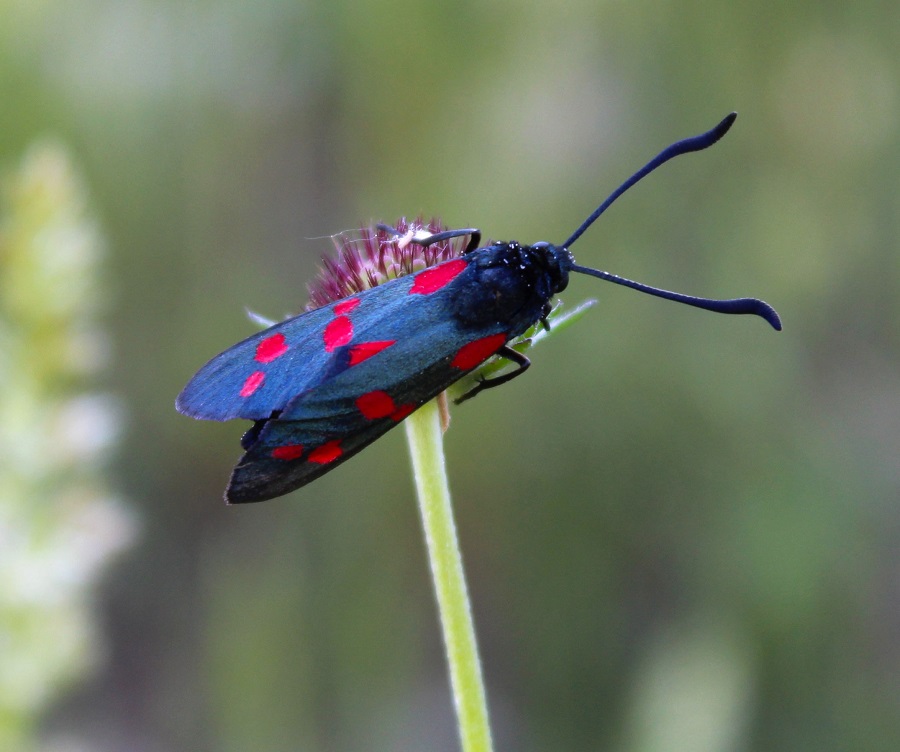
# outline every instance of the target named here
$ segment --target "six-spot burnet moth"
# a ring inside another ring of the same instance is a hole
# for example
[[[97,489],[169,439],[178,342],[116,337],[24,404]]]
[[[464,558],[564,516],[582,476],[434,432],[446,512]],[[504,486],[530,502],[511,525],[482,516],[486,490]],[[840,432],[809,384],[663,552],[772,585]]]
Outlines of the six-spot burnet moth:
[[[757,299],[714,300],[670,292],[576,264],[568,248],[628,188],[672,157],[710,147],[727,132],[737,115],[733,112],[708,132],[671,145],[618,187],[563,244],[499,242],[479,248],[481,233],[476,229],[407,232],[382,225],[367,240],[406,254],[407,263],[390,280],[376,286],[371,270],[350,270],[362,279],[344,290],[338,283],[312,299],[319,307],[265,329],[213,358],[194,376],[176,400],[176,409],[193,418],[222,421],[241,417],[255,422],[241,440],[245,453],[234,469],[225,497],[231,503],[259,501],[285,494],[321,476],[368,445],[421,406],[496,355],[517,365],[514,371],[480,380],[458,402],[524,373],[531,361],[508,344],[537,323],[546,326],[552,297],[566,288],[570,271],[590,275],[657,296],[719,313],[759,315],[780,331],[780,319],[772,307]],[[454,241],[469,237],[463,251],[447,258]],[[413,249],[432,266],[414,271]]]

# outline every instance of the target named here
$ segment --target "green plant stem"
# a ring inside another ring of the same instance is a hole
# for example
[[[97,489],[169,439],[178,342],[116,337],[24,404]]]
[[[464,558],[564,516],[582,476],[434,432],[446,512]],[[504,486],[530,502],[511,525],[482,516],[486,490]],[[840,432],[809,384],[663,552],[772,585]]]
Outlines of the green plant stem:
[[[434,399],[406,419],[406,430],[411,453],[419,502],[440,615],[461,742],[463,752],[490,752],[492,746],[486,700],[473,623],[456,531],[444,462],[442,435],[438,403]]]

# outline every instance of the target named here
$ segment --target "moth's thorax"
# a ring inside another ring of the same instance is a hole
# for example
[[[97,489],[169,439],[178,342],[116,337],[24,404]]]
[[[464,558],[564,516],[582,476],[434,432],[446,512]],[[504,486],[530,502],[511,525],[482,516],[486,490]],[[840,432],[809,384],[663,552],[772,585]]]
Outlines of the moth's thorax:
[[[545,243],[528,246],[513,242],[499,243],[476,250],[466,255],[469,264],[467,283],[454,298],[452,304],[455,318],[464,325],[478,326],[493,322],[508,322],[511,336],[519,334],[541,318],[544,307],[555,293],[565,288],[568,280],[568,252]]]

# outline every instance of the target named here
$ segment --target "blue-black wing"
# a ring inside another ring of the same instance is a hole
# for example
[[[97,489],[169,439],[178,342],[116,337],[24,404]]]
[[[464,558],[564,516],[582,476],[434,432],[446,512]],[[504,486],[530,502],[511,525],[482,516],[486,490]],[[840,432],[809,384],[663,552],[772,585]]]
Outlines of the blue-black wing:
[[[447,313],[447,298],[456,292],[450,283],[424,300],[396,304],[390,315],[361,320],[353,340],[334,350],[326,373],[315,384],[294,397],[269,420],[259,421],[244,439],[246,452],[235,468],[226,497],[231,502],[257,501],[277,496],[304,485],[348,459],[497,352],[511,336],[501,321],[467,328]]]
[[[235,418],[263,419],[285,406],[291,398],[315,381],[317,372],[326,364],[326,354],[322,340],[322,332],[328,322],[336,316],[329,308],[321,308],[289,319],[251,336],[214,357],[195,374],[176,399],[176,409],[193,418],[224,421]]]
[[[463,325],[452,314],[452,301],[470,285],[467,260],[461,257],[393,281],[281,323],[251,337],[214,358],[194,376],[177,400],[177,409],[194,417],[219,420],[246,418],[257,421],[243,442],[246,452],[235,468],[226,497],[233,502],[260,500],[280,495],[307,483],[359,451],[499,350],[511,336],[504,322]]]
[[[287,493],[317,478],[361,450],[492,355],[506,343],[507,332],[480,333],[475,339],[464,340],[458,328],[451,321],[441,321],[414,331],[400,342],[296,397],[275,419],[258,422],[245,441],[246,452],[235,468],[225,497],[232,503],[264,500]]]
[[[455,259],[415,274],[397,279],[329,305],[279,323],[242,341],[212,359],[195,374],[176,400],[176,409],[192,417],[211,420],[247,419],[261,420],[284,408],[298,394],[315,388],[350,367],[377,354],[379,349],[404,339],[405,335],[444,313],[441,298],[453,292],[446,289],[466,271],[467,261]]]

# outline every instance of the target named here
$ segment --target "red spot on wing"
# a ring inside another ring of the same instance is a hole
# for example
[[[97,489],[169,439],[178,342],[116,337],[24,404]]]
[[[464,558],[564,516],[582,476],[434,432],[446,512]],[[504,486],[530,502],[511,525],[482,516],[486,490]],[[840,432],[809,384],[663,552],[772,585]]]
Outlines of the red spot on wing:
[[[394,344],[396,340],[388,341],[376,341],[360,343],[351,347],[349,351],[349,366],[355,366]]]
[[[493,354],[505,344],[507,338],[505,334],[501,333],[476,340],[461,347],[452,360],[450,365],[461,370],[469,370],[476,367]]]
[[[290,444],[276,447],[271,452],[271,456],[276,459],[285,460],[292,460],[297,459],[303,455],[303,446],[299,444]]]
[[[261,371],[255,371],[246,379],[240,391],[240,396],[245,398],[254,394],[263,383],[265,379],[265,373]]]
[[[264,363],[268,363],[276,359],[288,351],[288,347],[283,334],[279,333],[270,336],[260,341],[256,350],[255,359],[259,362]]]
[[[372,420],[389,416],[396,411],[394,400],[384,391],[375,390],[364,394],[355,400],[355,404],[365,418]]]
[[[324,331],[323,336],[326,352],[332,352],[337,348],[347,344],[352,340],[353,334],[353,325],[349,318],[345,316],[339,316],[328,323]]]
[[[333,311],[336,315],[341,316],[349,313],[357,307],[361,302],[359,298],[351,298],[338,303],[333,307]]]
[[[434,293],[448,284],[466,268],[467,262],[463,259],[456,259],[425,270],[416,275],[414,283],[409,292],[411,294],[421,294],[425,295]]]
[[[332,440],[318,447],[311,452],[308,458],[308,462],[313,462],[319,464],[327,464],[332,462],[339,458],[344,453],[340,446],[340,440]]]
[[[399,422],[403,420],[415,410],[417,406],[413,403],[408,403],[403,405],[402,405],[391,414],[392,421]]]

